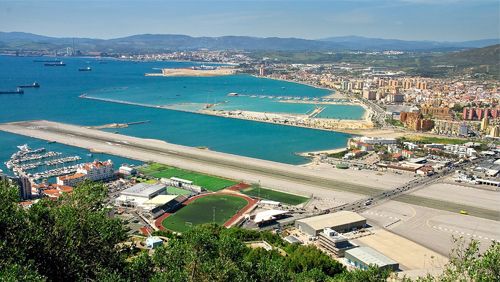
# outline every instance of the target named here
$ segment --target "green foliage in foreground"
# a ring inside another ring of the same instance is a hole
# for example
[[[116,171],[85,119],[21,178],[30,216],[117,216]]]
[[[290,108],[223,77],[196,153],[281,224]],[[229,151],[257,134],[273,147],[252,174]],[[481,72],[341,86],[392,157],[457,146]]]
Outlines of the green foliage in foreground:
[[[0,281],[246,281],[330,281],[386,281],[390,273],[376,269],[349,271],[313,246],[290,245],[282,241],[279,236],[268,232],[251,231],[235,228],[226,229],[216,225],[206,225],[198,226],[180,236],[162,232],[171,240],[156,250],[151,257],[148,253],[121,247],[119,243],[126,240],[122,222],[109,218],[103,204],[106,193],[102,184],[86,182],[76,188],[73,194],[64,196],[58,201],[42,200],[26,211],[18,205],[17,191],[6,182],[0,182]],[[499,281],[500,269],[500,244],[496,242],[483,254],[479,254],[478,243],[474,241],[470,244],[459,244],[442,276],[421,278],[421,281]],[[250,249],[242,242],[263,239],[287,253],[277,250]]]

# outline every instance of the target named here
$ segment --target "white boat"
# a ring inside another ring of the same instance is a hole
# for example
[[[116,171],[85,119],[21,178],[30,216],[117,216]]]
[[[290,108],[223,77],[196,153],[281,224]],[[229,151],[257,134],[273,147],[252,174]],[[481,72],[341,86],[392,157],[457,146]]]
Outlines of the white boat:
[[[21,151],[29,151],[30,149],[30,147],[26,144],[22,145],[16,147]]]

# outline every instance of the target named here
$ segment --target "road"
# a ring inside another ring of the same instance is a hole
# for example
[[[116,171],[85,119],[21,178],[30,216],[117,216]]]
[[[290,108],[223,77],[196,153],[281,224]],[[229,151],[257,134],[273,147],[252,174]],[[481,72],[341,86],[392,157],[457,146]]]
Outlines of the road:
[[[497,221],[500,221],[500,214],[498,211],[484,208],[457,203],[423,197],[414,195],[410,195],[410,193],[434,183],[455,172],[455,170],[461,170],[467,164],[463,163],[451,168],[449,168],[440,173],[435,174],[429,177],[417,179],[411,181],[404,185],[391,190],[385,191],[379,194],[369,197],[351,202],[335,208],[329,211],[332,212],[343,210],[347,210],[361,212],[376,205],[381,204],[390,200],[396,200],[400,202],[433,208],[439,207],[438,209],[446,211],[455,212],[462,210],[466,210],[468,214]]]
[[[372,198],[380,195],[387,191],[355,183],[336,180],[334,175],[327,175],[297,166],[200,149],[168,143],[158,140],[140,138],[117,134],[71,125],[46,121],[30,121],[0,124],[0,130],[46,140],[53,141],[68,145],[97,150],[106,153],[146,161],[153,161],[230,178],[238,178],[243,180],[256,182],[263,179],[262,183],[276,181],[292,187],[298,183],[309,186],[312,193],[316,189],[325,189],[364,195]],[[412,203],[418,205],[422,202],[424,206],[441,209],[443,205],[425,197],[411,196],[411,198],[404,198],[400,201],[405,202],[411,199]],[[475,216],[490,218],[493,211],[484,209],[483,211],[479,210]],[[448,207],[456,204],[445,202]],[[399,197],[392,200],[399,201]]]

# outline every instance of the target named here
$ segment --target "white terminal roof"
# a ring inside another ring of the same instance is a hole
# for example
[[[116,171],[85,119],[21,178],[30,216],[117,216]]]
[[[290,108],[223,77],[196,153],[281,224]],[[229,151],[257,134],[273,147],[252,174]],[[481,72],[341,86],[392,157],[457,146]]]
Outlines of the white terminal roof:
[[[254,222],[257,223],[273,220],[277,216],[289,213],[289,211],[277,210],[265,210],[267,211],[260,212],[255,215]]]
[[[177,195],[159,195],[155,197],[144,202],[143,201],[143,205],[147,205],[158,206],[163,205],[177,198],[179,196]]]
[[[372,264],[381,267],[388,265],[393,265],[398,263],[375,250],[369,247],[358,247],[346,251],[346,253],[347,253],[363,262],[364,263],[368,265]]]
[[[175,177],[171,177],[170,180],[171,180],[184,183],[188,184],[192,184],[193,182],[189,180],[184,179]]]
[[[138,197],[143,197],[150,198],[151,196],[152,195],[157,193],[161,190],[166,188],[167,187],[163,184],[154,184],[140,183],[124,190],[120,193],[122,195]]]
[[[338,211],[340,212],[331,213],[312,217],[298,220],[296,221],[301,223],[308,224],[312,229],[319,230],[324,229],[328,227],[332,227],[344,225],[361,221],[366,220],[365,218],[354,212],[346,211]]]

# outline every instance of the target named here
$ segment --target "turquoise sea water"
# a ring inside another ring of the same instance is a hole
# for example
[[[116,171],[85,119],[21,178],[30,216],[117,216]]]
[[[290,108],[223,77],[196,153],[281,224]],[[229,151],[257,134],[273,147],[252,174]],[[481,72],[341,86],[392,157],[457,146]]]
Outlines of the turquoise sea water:
[[[303,163],[307,160],[294,154],[298,152],[327,149],[345,146],[349,134],[291,127],[188,113],[176,111],[110,103],[78,98],[83,93],[124,100],[162,104],[183,103],[205,103],[209,100],[226,99],[229,92],[248,93],[264,93],[268,95],[308,96],[322,96],[327,94],[326,90],[318,89],[299,84],[259,78],[243,75],[209,78],[179,78],[145,77],[143,73],[158,71],[153,68],[178,67],[194,66],[194,63],[178,62],[136,62],[112,60],[106,60],[102,63],[95,59],[81,58],[64,58],[65,67],[46,67],[41,63],[35,63],[31,57],[0,57],[0,89],[14,89],[17,85],[31,83],[36,80],[42,86],[38,89],[25,89],[25,95],[0,95],[0,122],[40,119],[44,119],[80,125],[95,125],[150,120],[149,123],[111,130],[121,133],[140,137],[161,139],[173,143],[191,146],[205,146],[213,150],[294,164]],[[0,132],[0,160],[2,164],[16,150],[15,146],[26,143],[41,142],[25,137]],[[79,72],[78,68],[90,66],[94,69],[90,72]],[[56,144],[67,151],[76,149]],[[128,160],[118,158],[115,162],[132,162]],[[347,111],[339,115],[348,115]]]
[[[122,87],[112,87],[93,90],[85,93],[89,96],[138,103],[154,105],[168,105],[182,110],[195,111],[202,110],[205,104],[219,104],[212,109],[232,110],[243,110],[263,112],[305,114],[315,108],[315,104],[284,103],[274,97],[285,96],[318,97],[330,94],[329,90],[310,87],[306,85],[275,80],[258,78],[247,75],[234,75],[230,76],[208,77],[146,77],[147,83],[141,82]],[[359,106],[345,105],[322,105],[325,109],[324,113],[318,117],[349,119],[361,119],[365,109]],[[229,93],[245,94],[243,96],[228,96]],[[158,72],[156,69],[149,72]]]

